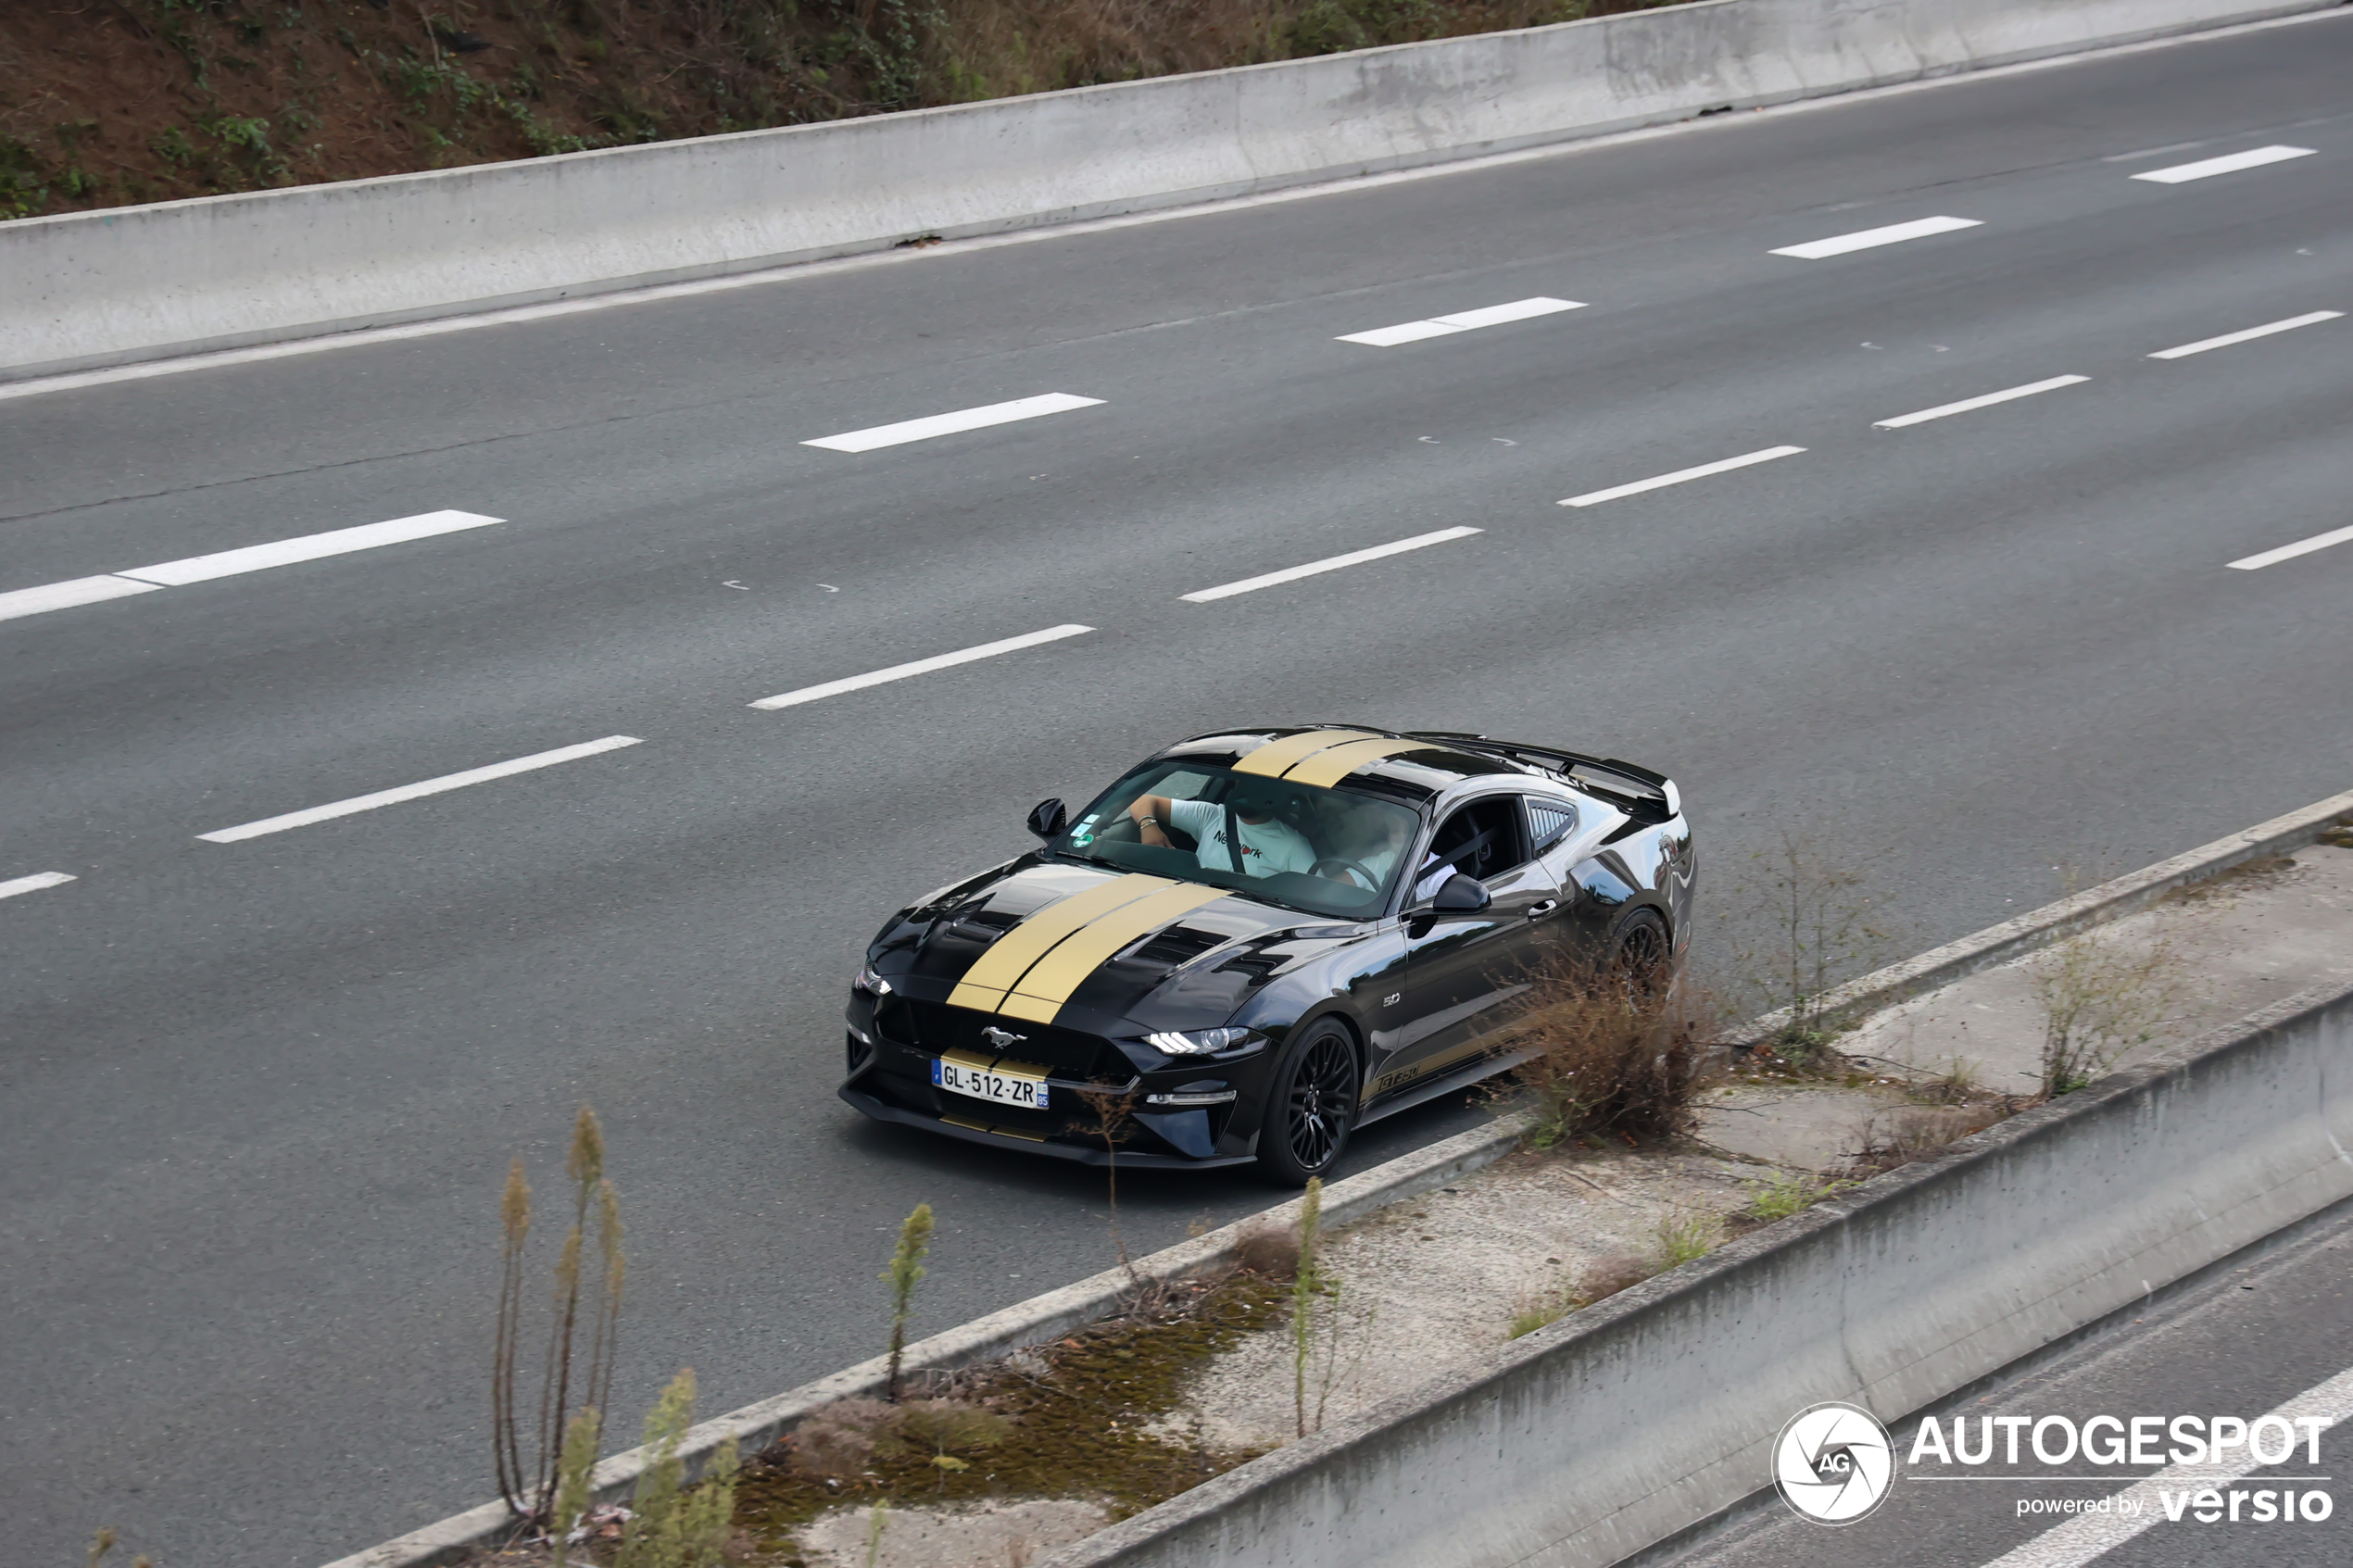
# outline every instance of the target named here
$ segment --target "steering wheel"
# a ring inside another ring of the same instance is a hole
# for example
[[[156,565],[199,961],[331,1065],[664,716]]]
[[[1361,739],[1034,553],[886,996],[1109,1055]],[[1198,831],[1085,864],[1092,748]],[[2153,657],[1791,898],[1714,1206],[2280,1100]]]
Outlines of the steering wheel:
[[[1337,867],[1345,872],[1352,872],[1363,877],[1364,891],[1378,891],[1381,880],[1361,862],[1336,856],[1327,856],[1317,859],[1310,869],[1312,874],[1324,875],[1327,867]]]

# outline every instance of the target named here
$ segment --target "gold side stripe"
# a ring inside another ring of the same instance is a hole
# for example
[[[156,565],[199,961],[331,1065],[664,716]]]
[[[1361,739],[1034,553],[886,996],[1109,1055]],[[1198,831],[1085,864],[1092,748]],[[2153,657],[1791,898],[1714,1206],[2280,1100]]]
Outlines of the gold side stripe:
[[[949,1124],[985,1133],[994,1131],[987,1124],[954,1115],[943,1115],[940,1120]]]
[[[1429,749],[1428,742],[1373,737],[1331,747],[1301,761],[1283,775],[1284,781],[1317,787],[1331,787],[1361,767],[1382,759],[1411,751]]]
[[[1266,743],[1238,760],[1231,771],[1277,778],[1295,763],[1315,753],[1349,741],[1372,738],[1367,732],[1338,729],[1307,731]]]
[[[995,1011],[1006,993],[1029,968],[1060,942],[1097,919],[1153,892],[1178,884],[1163,878],[1131,873],[1068,897],[1040,910],[1000,938],[976,960],[949,997],[950,1004],[987,1011]]]
[[[1226,897],[1226,889],[1191,884],[1176,884],[1163,889],[1101,919],[1059,945],[1023,977],[999,1008],[1005,1015],[1050,1024],[1074,991],[1106,960],[1134,941],[1203,905]]]

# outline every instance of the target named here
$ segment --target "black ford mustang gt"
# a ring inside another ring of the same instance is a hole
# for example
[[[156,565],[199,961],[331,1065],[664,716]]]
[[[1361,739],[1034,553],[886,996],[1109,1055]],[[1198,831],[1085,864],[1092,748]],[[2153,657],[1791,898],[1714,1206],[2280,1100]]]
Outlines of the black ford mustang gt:
[[[1042,848],[932,895],[886,924],[851,988],[844,1099],[868,1115],[988,1145],[1102,1163],[1105,1091],[1127,1104],[1113,1121],[1123,1163],[1168,1167],[1257,1163],[1293,1185],[1329,1170],[1356,1125],[1465,1086],[1510,1064],[1494,1041],[1526,974],[1551,962],[1671,965],[1687,944],[1695,859],[1675,784],[1628,763],[1466,734],[1319,726],[1206,734],[1167,748],[1126,774],[1072,821],[1056,799],[1031,813]]]

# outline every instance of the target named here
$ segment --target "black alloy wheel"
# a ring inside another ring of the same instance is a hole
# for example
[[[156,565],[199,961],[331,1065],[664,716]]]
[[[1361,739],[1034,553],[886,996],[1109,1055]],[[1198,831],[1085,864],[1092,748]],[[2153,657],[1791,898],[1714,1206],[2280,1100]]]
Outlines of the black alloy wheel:
[[[1345,1148],[1358,1103],[1360,1080],[1354,1042],[1343,1024],[1328,1019],[1309,1026],[1287,1053],[1275,1076],[1259,1140],[1259,1163],[1269,1174],[1285,1185],[1298,1186],[1328,1172]]]
[[[1664,997],[1671,983],[1671,945],[1664,920],[1654,910],[1646,908],[1631,910],[1618,923],[1611,935],[1611,970],[1632,997],[1648,1003]]]

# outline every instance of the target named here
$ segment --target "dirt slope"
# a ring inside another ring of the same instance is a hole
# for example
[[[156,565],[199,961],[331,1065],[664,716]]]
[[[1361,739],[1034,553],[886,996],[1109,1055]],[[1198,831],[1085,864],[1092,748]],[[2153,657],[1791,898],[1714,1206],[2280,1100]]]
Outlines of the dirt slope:
[[[1546,23],[1642,7],[1663,0],[0,0],[0,219],[391,173],[838,118]]]

